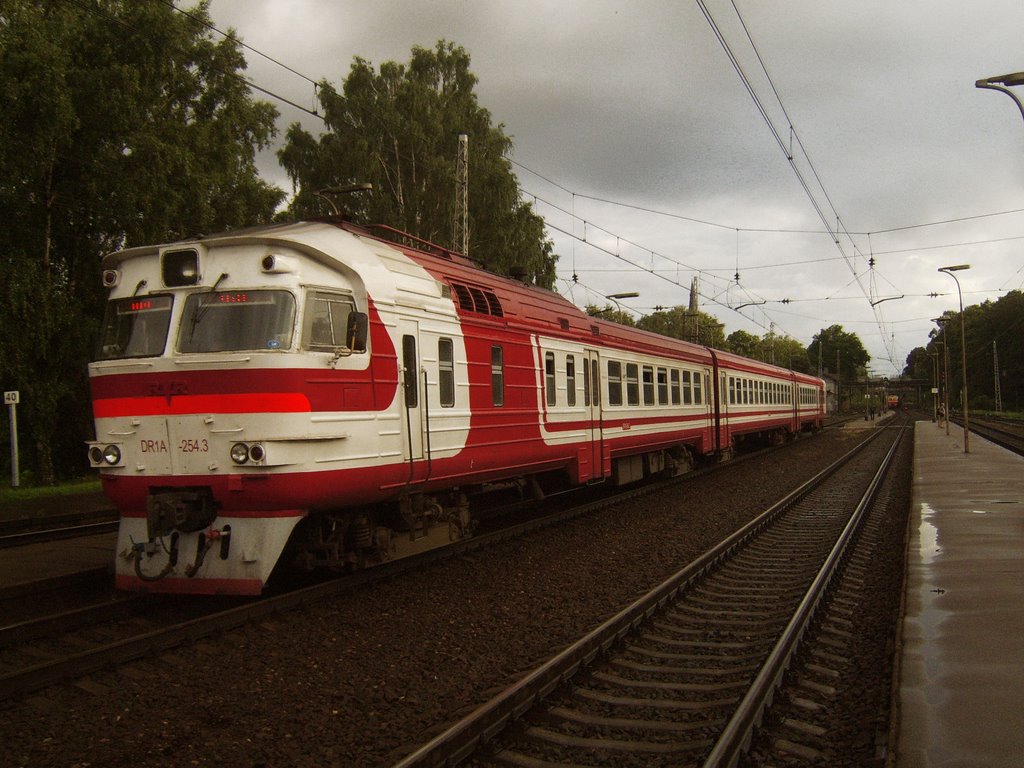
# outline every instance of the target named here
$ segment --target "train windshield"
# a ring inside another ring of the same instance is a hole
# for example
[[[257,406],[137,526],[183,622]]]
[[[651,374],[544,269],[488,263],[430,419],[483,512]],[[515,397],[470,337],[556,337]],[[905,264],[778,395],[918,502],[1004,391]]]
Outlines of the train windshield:
[[[193,293],[187,298],[182,316],[177,349],[182,353],[200,353],[247,350],[273,350],[291,348],[294,329],[295,307],[294,297],[288,291],[259,290],[255,291],[226,291]]]
[[[142,357],[153,357],[163,354],[168,334],[173,298],[168,295],[151,295],[117,299],[108,302],[97,357],[101,360]]]

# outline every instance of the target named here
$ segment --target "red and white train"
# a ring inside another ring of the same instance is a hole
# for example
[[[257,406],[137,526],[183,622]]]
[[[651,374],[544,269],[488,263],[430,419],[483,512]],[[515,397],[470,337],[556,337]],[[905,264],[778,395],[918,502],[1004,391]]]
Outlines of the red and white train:
[[[477,490],[498,483],[530,484],[558,476],[573,484],[607,481],[621,484],[659,473],[680,474],[702,457],[727,455],[736,443],[752,436],[779,438],[820,427],[825,412],[822,380],[723,352],[590,317],[557,294],[482,271],[455,254],[383,228],[368,228],[333,219],[260,227],[163,245],[128,249],[105,257],[103,279],[110,292],[97,361],[89,367],[97,439],[89,444],[89,458],[121,516],[115,579],[119,588],[162,592],[259,594],[282,554],[310,565],[367,565],[449,543],[472,532],[469,498]]]

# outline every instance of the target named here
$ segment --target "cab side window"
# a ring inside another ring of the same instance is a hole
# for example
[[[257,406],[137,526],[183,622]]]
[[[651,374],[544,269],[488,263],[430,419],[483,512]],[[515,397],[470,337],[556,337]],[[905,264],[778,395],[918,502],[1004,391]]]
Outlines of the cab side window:
[[[360,319],[365,324],[365,315],[356,312],[354,301],[350,295],[319,291],[310,291],[307,295],[303,328],[303,346],[309,349],[319,351],[334,351],[338,349],[346,349],[352,352],[365,352],[365,326],[362,333],[363,339],[359,339],[360,334],[356,332]]]

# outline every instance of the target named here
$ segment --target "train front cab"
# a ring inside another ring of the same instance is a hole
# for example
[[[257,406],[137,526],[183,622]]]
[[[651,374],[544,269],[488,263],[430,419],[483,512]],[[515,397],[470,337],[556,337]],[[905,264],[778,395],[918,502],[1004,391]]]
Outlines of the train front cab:
[[[348,284],[336,265],[307,260],[301,251],[273,241],[236,236],[209,241],[134,249],[107,257],[104,283],[111,290],[98,359],[89,367],[97,438],[88,445],[88,457],[121,515],[115,576],[117,587],[130,590],[192,593],[259,594],[297,523],[306,516],[317,482],[303,481],[295,469],[316,468],[310,446],[322,451],[345,450],[348,435],[315,414],[317,391],[296,386],[296,373],[305,367],[321,371],[319,391],[342,391],[354,398],[370,388],[355,381],[371,379],[365,291],[352,272]]]

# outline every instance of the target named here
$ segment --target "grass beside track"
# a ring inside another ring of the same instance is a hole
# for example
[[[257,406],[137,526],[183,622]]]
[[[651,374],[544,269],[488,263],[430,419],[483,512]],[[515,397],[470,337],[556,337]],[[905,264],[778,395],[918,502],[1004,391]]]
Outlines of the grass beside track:
[[[105,501],[98,478],[89,479],[65,483],[53,486],[32,486],[13,488],[8,486],[0,487],[0,519],[13,519],[41,515],[51,515],[63,512],[72,512],[86,506],[91,508]],[[105,506],[110,506],[108,501]]]

